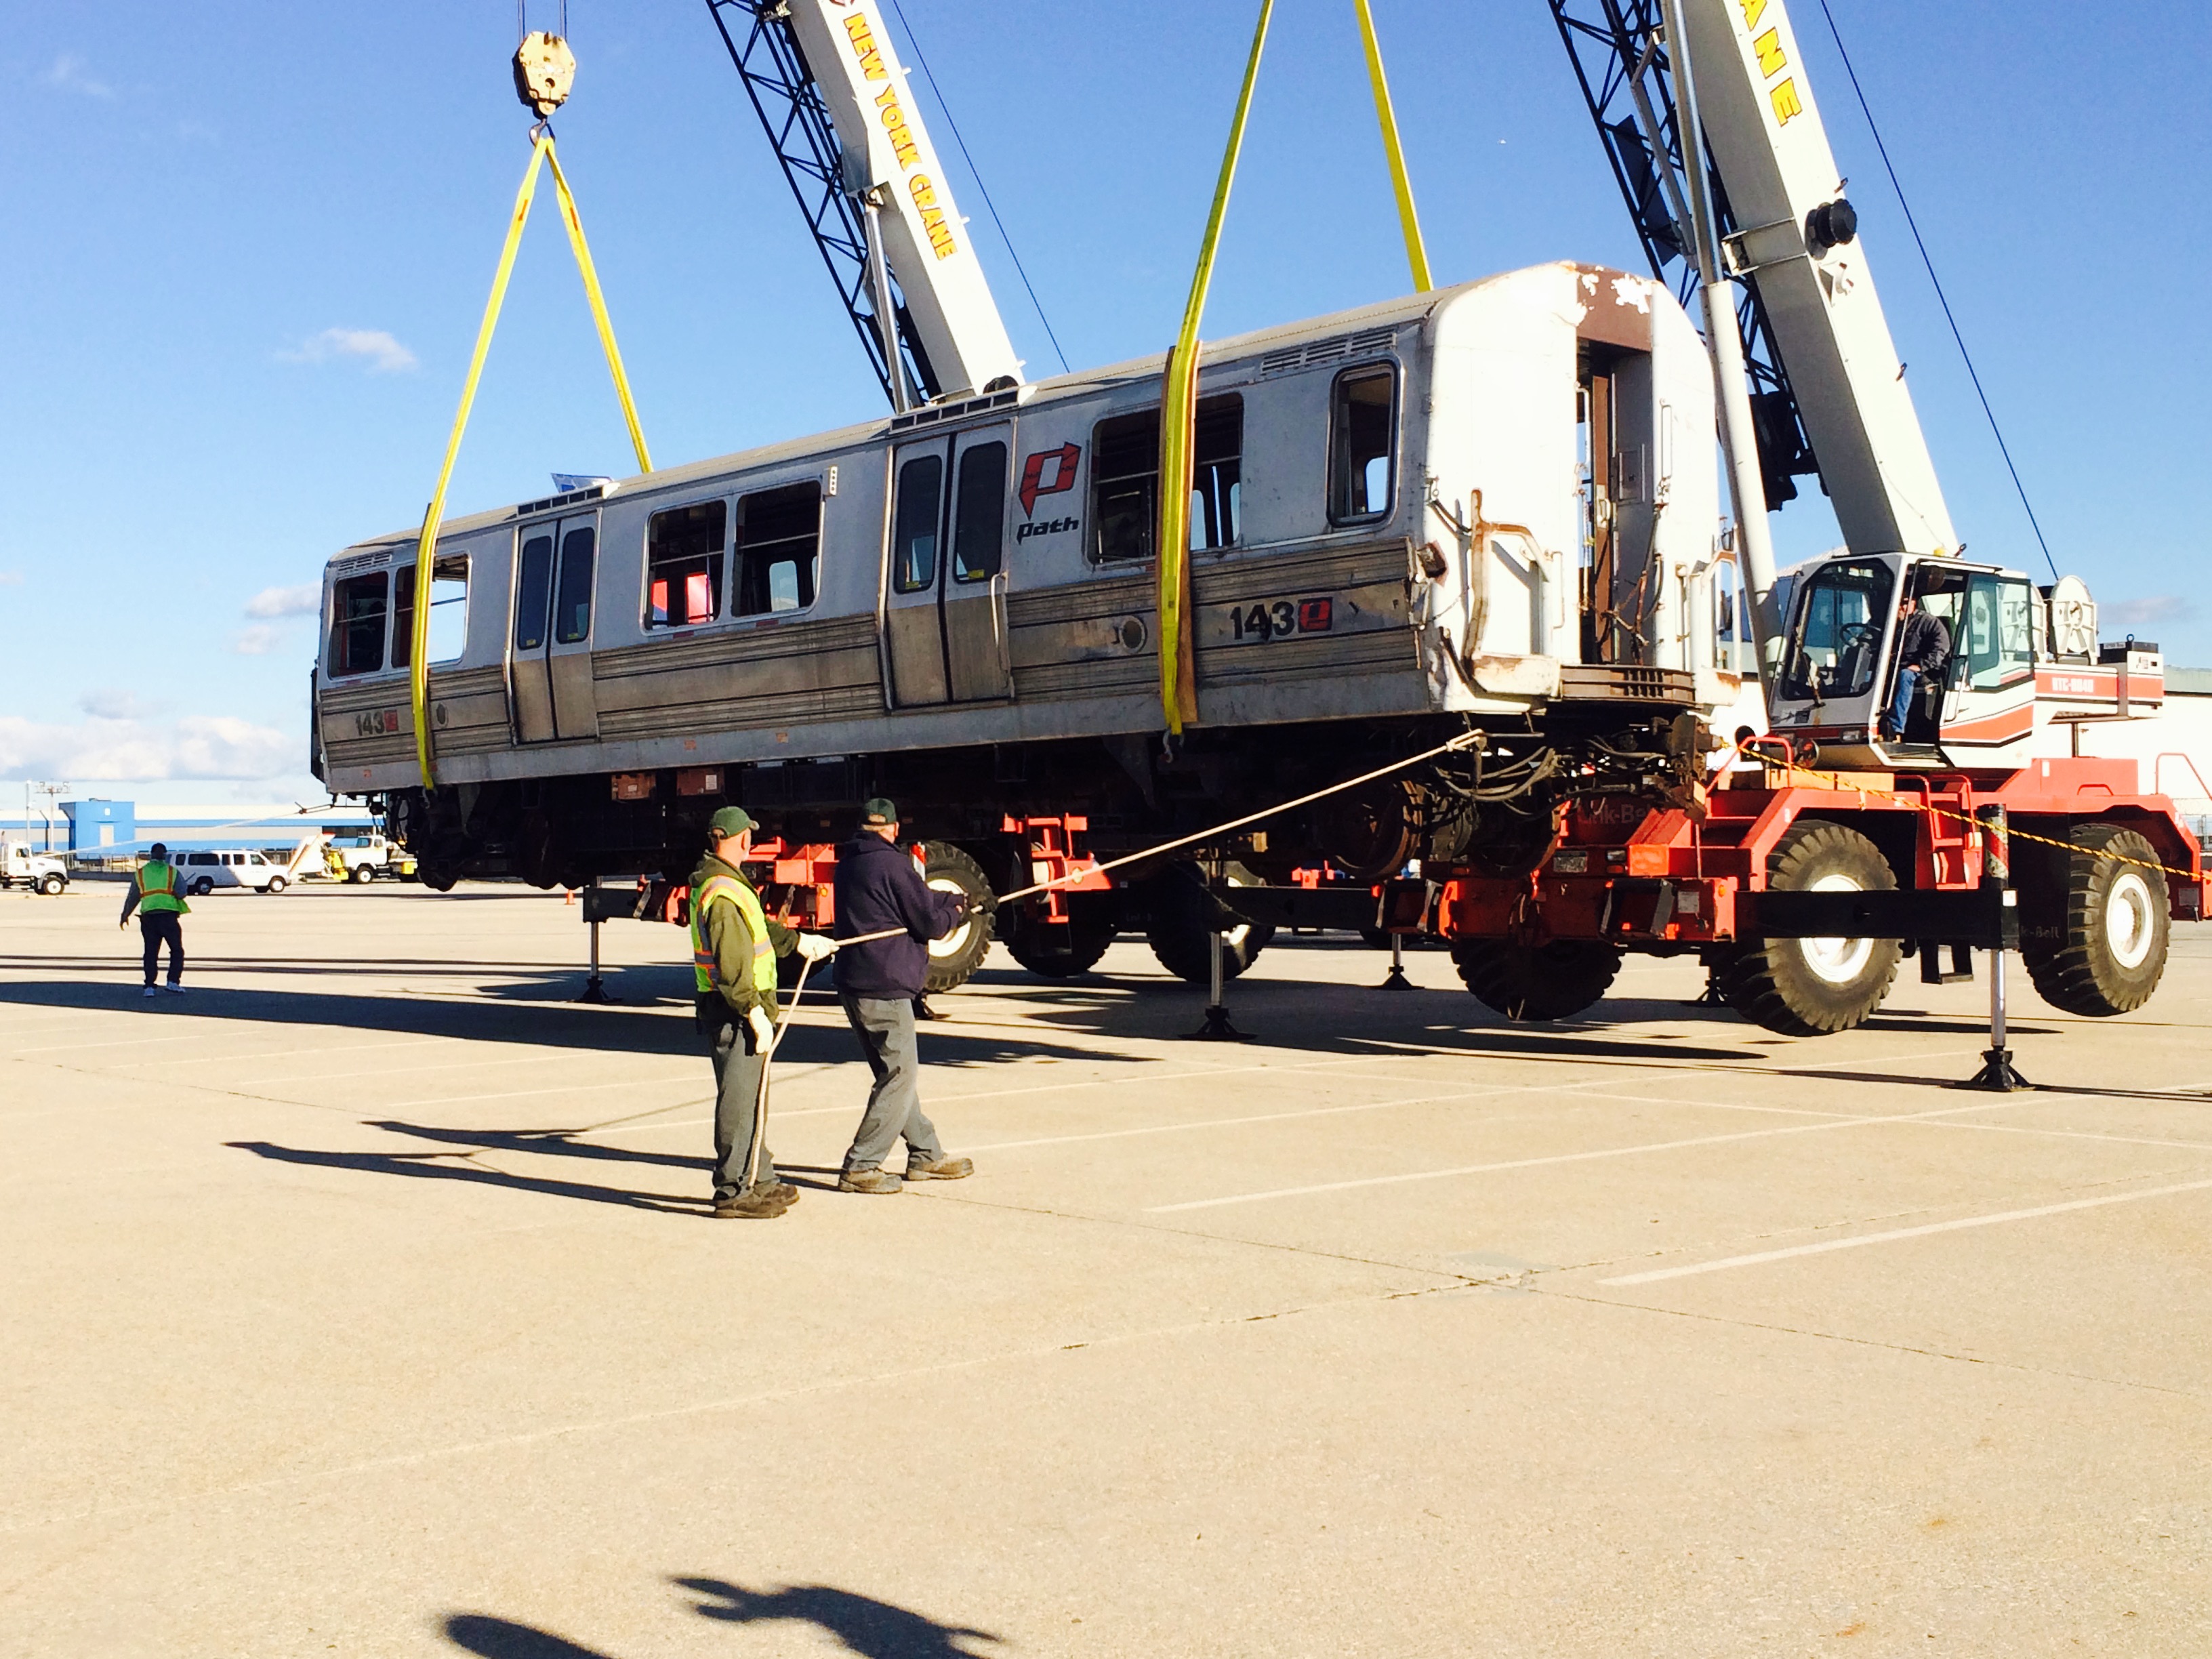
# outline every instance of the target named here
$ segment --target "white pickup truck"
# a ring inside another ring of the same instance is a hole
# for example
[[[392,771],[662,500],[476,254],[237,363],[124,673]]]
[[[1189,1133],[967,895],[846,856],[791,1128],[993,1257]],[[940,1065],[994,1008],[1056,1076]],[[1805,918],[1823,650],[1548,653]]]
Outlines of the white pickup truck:
[[[387,842],[383,834],[373,833],[332,836],[323,852],[325,866],[331,879],[365,884],[380,876],[398,879],[413,876],[416,861],[403,849]]]
[[[0,889],[21,886],[50,896],[62,894],[70,882],[68,867],[61,859],[35,853],[16,842],[4,843],[4,856],[0,858]]]

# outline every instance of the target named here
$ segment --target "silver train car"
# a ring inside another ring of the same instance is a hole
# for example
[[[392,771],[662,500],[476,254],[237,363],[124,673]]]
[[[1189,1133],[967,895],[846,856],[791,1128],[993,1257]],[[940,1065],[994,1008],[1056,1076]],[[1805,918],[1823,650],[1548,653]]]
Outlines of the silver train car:
[[[1565,787],[1650,793],[1687,775],[1695,718],[1737,696],[1735,571],[1721,541],[1711,369],[1699,335],[1662,285],[1612,270],[1559,263],[1208,344],[1202,360],[1190,496],[1197,723],[1170,745],[1160,735],[1153,569],[1161,359],[1084,372],[449,521],[436,546],[428,705],[438,788],[424,792],[415,755],[406,658],[418,583],[413,532],[364,540],[328,562],[313,704],[314,770],[332,792],[381,803],[434,886],[465,873],[515,873],[544,885],[686,868],[706,815],[734,800],[799,841],[817,839],[869,793],[894,795],[917,832],[964,848],[988,870],[1027,871],[1017,820],[1042,813],[1080,816],[1100,853],[1224,820],[1480,726],[1493,736],[1486,759],[1424,773],[1246,838],[1236,855],[1267,869],[1325,857],[1357,874],[1447,845],[1513,856]]]

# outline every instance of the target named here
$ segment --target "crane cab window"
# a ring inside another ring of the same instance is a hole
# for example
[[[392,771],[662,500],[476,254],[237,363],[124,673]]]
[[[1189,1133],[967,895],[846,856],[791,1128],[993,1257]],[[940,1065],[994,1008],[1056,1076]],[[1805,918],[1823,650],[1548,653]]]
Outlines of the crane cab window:
[[[902,593],[919,592],[935,587],[944,471],[944,458],[934,453],[912,456],[899,467],[893,534],[893,573],[895,591]]]
[[[374,672],[383,668],[389,573],[380,570],[340,580],[333,586],[328,659],[332,678]]]
[[[1885,632],[1893,608],[1892,573],[1887,566],[1872,562],[1839,562],[1821,568],[1806,583],[1798,606],[1778,686],[1780,697],[1792,701],[1858,697],[1872,690]]]
[[[1157,522],[1159,435],[1158,410],[1152,408],[1101,421],[1094,428],[1091,495],[1092,557],[1101,563],[1139,561],[1152,557]],[[1200,400],[1195,410],[1188,544],[1193,550],[1214,550],[1234,545],[1239,535],[1243,398],[1231,394]]]
[[[1961,623],[1954,623],[1953,660],[1964,663],[1966,684],[1974,690],[1996,690],[2033,676],[2032,629],[2028,583],[1977,574],[1969,579]]]
[[[1394,492],[1396,374],[1392,366],[1382,364],[1346,371],[1337,377],[1332,391],[1328,516],[1337,525],[1368,522],[1388,516]]]
[[[823,494],[818,482],[811,480],[802,483],[739,496],[737,506],[735,616],[744,617],[805,610],[814,603],[818,574]]]
[[[654,513],[648,520],[646,629],[685,627],[714,621],[720,613],[727,506],[720,499]]]
[[[427,660],[432,663],[449,662],[461,656],[465,645],[468,561],[465,555],[447,555],[434,561]],[[408,564],[394,573],[394,598],[391,663],[396,668],[410,665],[413,639],[416,564]]]

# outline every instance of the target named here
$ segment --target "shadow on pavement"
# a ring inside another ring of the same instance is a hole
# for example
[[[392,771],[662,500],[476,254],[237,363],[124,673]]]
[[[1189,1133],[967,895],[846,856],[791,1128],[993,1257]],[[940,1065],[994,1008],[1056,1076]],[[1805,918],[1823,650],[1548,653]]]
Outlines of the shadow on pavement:
[[[707,1209],[707,1200],[688,1200],[672,1194],[646,1193],[511,1174],[467,1163],[429,1162],[470,1156],[463,1153],[393,1154],[317,1151],[282,1146],[262,1141],[225,1142],[227,1146],[274,1161],[305,1166],[431,1180],[457,1181],[544,1195],[636,1208],[667,1214],[701,1215]]]
[[[594,1161],[636,1164],[674,1169],[704,1170],[711,1168],[711,1158],[605,1146],[571,1138],[591,1131],[574,1129],[538,1129],[507,1130],[453,1128],[391,1120],[370,1120],[365,1127],[477,1152],[495,1151],[567,1157]]]
[[[705,1598],[691,1609],[705,1620],[738,1624],[782,1622],[806,1624],[838,1640],[845,1650],[865,1659],[980,1659],[970,1642],[1000,1643],[1003,1639],[986,1631],[942,1624],[896,1605],[825,1585],[790,1586],[775,1591],[753,1591],[718,1578],[685,1577],[671,1581]],[[463,1613],[446,1619],[443,1633],[453,1644],[482,1659],[614,1659],[601,1650],[586,1648],[547,1631],[489,1615]]]
[[[849,1652],[872,1659],[974,1659],[977,1650],[965,1644],[971,1640],[999,1644],[1002,1639],[993,1633],[972,1628],[945,1626],[896,1605],[831,1587],[817,1585],[790,1586],[773,1592],[751,1590],[717,1578],[684,1577],[672,1582],[709,1599],[696,1604],[694,1611],[708,1620],[744,1624],[779,1621],[805,1622],[837,1638]]]

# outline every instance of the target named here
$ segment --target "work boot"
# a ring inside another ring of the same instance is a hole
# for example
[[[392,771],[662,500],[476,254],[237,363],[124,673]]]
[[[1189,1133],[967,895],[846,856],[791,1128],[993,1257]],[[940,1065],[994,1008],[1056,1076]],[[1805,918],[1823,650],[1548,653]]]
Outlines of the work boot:
[[[774,1218],[783,1214],[790,1206],[788,1202],[781,1199],[770,1189],[757,1187],[744,1193],[726,1198],[717,1198],[711,1211],[714,1218]]]
[[[971,1158],[947,1156],[927,1161],[917,1160],[910,1157],[904,1171],[904,1179],[908,1181],[956,1180],[969,1177],[975,1170]]]
[[[901,1177],[879,1169],[848,1170],[841,1176],[838,1185],[841,1191],[872,1194],[888,1194],[898,1193],[903,1186]]]
[[[779,1179],[760,1182],[757,1190],[770,1194],[787,1207],[798,1201],[801,1190],[795,1184]]]

